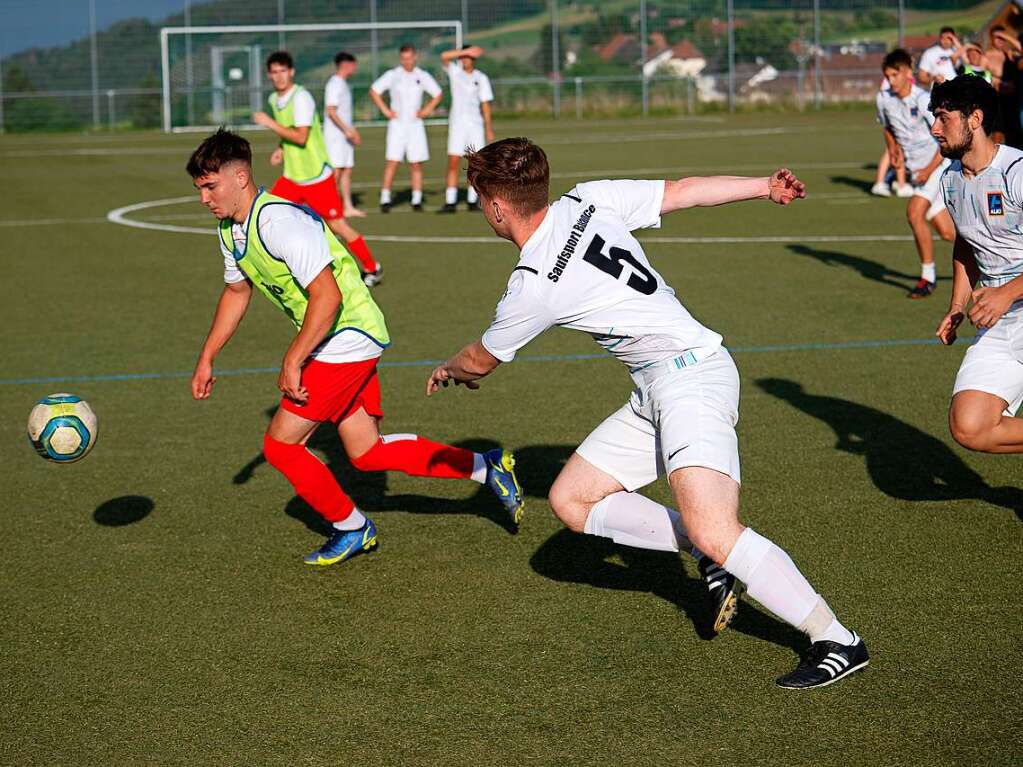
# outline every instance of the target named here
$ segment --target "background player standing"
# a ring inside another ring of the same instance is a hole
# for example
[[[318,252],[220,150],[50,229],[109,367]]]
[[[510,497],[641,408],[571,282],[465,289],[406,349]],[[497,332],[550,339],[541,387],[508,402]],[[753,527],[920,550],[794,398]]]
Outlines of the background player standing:
[[[451,106],[448,119],[448,164],[446,178],[445,203],[440,212],[449,213],[455,212],[457,202],[459,166],[460,160],[468,149],[479,149],[495,139],[492,124],[491,102],[494,98],[490,81],[487,75],[475,67],[476,59],[483,54],[483,49],[475,45],[443,52],[442,56],[451,89]],[[467,191],[467,204],[470,210],[478,210],[478,196],[475,189],[469,184]]]
[[[352,93],[347,81],[358,69],[357,57],[347,52],[339,52],[335,57],[336,73],[329,78],[325,87],[324,102],[324,137],[327,150],[343,202],[343,214],[348,217],[365,217],[365,213],[353,206],[351,194],[351,180],[355,149],[362,142],[358,129],[354,126]]]
[[[326,543],[304,559],[308,564],[327,565],[342,561],[376,544],[376,529],[341,488],[332,474],[304,445],[321,422],[333,422],[353,466],[363,471],[397,470],[415,476],[470,479],[490,486],[517,525],[524,508],[511,454],[499,448],[483,454],[432,442],[412,434],[379,435],[378,422],[383,417],[377,368],[378,358],[390,342],[383,315],[360,278],[356,262],[323,222],[306,209],[257,188],[252,178],[251,149],[246,140],[222,129],[202,142],[186,165],[203,203],[220,221],[218,228],[225,283],[210,331],[204,343],[191,382],[193,398],[207,399],[215,381],[212,363],[236,331],[248,307],[254,286],[291,319],[298,332],[285,354],[277,384],[283,396],[265,434],[263,444],[266,460],[288,478],[298,494],[334,528]]]
[[[966,314],[977,329],[977,340],[967,350],[956,378],[949,416],[951,433],[958,443],[972,450],[997,453],[1023,453],[1023,419],[1013,417],[1023,402],[1023,238],[1019,228],[1023,218],[1023,152],[991,141],[998,112],[998,94],[992,86],[977,76],[965,75],[934,87],[930,105],[935,116],[933,131],[944,156],[953,160],[942,180],[943,192],[957,230],[953,259],[953,285],[949,310],[937,328],[936,334],[945,345],[954,343],[957,329]]]
[[[254,113],[253,118],[256,123],[270,129],[281,138],[280,146],[271,154],[271,165],[283,164],[283,173],[271,190],[272,194],[300,204],[306,204],[322,217],[330,230],[343,240],[360,265],[366,285],[376,285],[382,277],[382,267],[373,257],[361,235],[344,220],[342,203],[339,196],[313,97],[308,91],[294,82],[294,64],[291,55],[285,51],[276,51],[267,58],[268,75],[275,92],[269,95],[269,104],[273,117],[263,112]]]
[[[892,164],[906,167],[914,190],[907,207],[907,219],[913,234],[921,265],[921,278],[908,294],[909,298],[917,299],[929,297],[936,288],[936,272],[933,241],[928,221],[944,240],[953,241],[954,227],[945,207],[941,193],[940,178],[948,163],[943,159],[930,129],[934,119],[928,108],[930,95],[912,82],[911,56],[905,50],[897,49],[888,54],[883,61],[883,73],[891,86],[891,90],[877,94],[878,119],[882,126]]]
[[[513,241],[521,252],[493,321],[481,338],[435,369],[427,383],[428,396],[451,380],[472,386],[550,327],[561,326],[588,332],[598,344],[627,366],[636,386],[629,401],[594,430],[571,457],[550,489],[549,500],[556,515],[572,530],[610,538],[623,545],[666,551],[691,551],[717,604],[716,629],[724,628],[735,610],[735,579],[745,582],[751,595],[772,612],[810,636],[812,647],[796,669],[776,680],[784,688],[827,686],[869,663],[864,641],[845,627],[781,548],[738,521],[739,461],[735,424],[738,418],[739,376],[720,336],[694,319],[650,264],[632,230],[659,226],[661,215],[686,208],[761,198],[784,205],[805,195],[804,185],[785,169],[765,178],[726,177],[686,178],[676,181],[599,181],[581,184],[549,206],[549,167],[543,150],[525,138],[500,140],[468,155],[468,181],[478,190],[485,218],[499,237]],[[667,508],[635,492],[666,473],[679,511]]]
[[[954,79],[957,75],[957,68],[962,45],[956,36],[953,28],[947,26],[940,29],[938,42],[924,51],[921,55],[918,67],[918,78],[921,86],[930,89],[933,85]]]
[[[399,50],[400,65],[382,74],[370,87],[370,96],[388,121],[386,139],[385,162],[380,199],[381,212],[389,212],[392,202],[392,186],[398,164],[404,160],[409,163],[411,188],[411,204],[415,211],[422,211],[423,189],[422,163],[429,160],[429,151],[424,121],[435,110],[442,97],[441,88],[430,74],[417,66],[418,55],[414,45],[403,45]],[[390,91],[390,107],[385,103],[381,95]],[[424,92],[432,97],[424,108],[422,99]]]

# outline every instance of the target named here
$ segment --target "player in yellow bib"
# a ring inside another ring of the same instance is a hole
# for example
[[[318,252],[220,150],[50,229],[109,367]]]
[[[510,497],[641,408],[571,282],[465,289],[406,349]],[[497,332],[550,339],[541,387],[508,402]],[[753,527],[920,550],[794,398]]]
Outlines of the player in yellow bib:
[[[322,217],[331,231],[345,242],[360,264],[366,285],[376,285],[382,278],[382,266],[373,257],[360,233],[347,223],[329,159],[315,101],[310,93],[294,81],[294,64],[291,55],[285,51],[276,51],[267,58],[267,72],[274,89],[268,100],[271,113],[257,112],[253,114],[254,122],[271,130],[281,138],[280,146],[271,154],[271,165],[283,164],[283,173],[271,190],[276,195],[297,203],[306,204]]]
[[[414,476],[471,479],[492,488],[517,526],[523,510],[522,494],[513,470],[514,458],[500,447],[482,454],[429,441],[412,434],[379,435],[378,424],[383,415],[377,369],[379,357],[390,341],[383,315],[360,278],[357,263],[324,222],[305,208],[256,187],[252,177],[250,144],[244,139],[222,128],[199,145],[186,165],[203,203],[219,220],[218,232],[225,282],[210,331],[203,345],[190,385],[197,401],[209,397],[214,381],[213,360],[237,330],[255,288],[286,314],[298,331],[285,353],[277,385],[283,396],[264,437],[263,448],[267,461],[286,476],[299,495],[333,527],[326,543],[304,559],[308,564],[328,566],[376,545],[376,529],[340,487],[332,474],[304,445],[321,422],[333,422],[352,465],[363,471],[398,470]]]

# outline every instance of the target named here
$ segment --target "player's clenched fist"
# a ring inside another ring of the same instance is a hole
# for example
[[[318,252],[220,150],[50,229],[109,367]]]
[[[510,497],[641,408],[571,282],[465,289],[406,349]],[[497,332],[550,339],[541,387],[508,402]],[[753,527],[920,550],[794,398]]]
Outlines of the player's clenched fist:
[[[777,204],[786,205],[798,198],[806,198],[806,186],[790,170],[782,168],[771,176],[769,181],[770,199]]]
[[[210,394],[212,387],[216,380],[212,373],[212,366],[210,363],[200,360],[196,365],[192,378],[191,385],[193,398],[197,400],[208,398]]]

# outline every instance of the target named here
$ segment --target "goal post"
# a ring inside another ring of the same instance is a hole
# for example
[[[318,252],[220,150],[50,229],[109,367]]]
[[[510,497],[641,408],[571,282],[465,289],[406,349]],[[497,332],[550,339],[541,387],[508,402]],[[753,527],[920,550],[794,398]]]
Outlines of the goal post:
[[[164,132],[208,130],[220,124],[254,128],[248,115],[265,105],[271,87],[263,71],[266,55],[279,48],[283,39],[296,64],[296,80],[310,91],[322,109],[323,84],[334,71],[333,56],[342,49],[355,55],[361,65],[353,83],[357,115],[373,116],[365,91],[378,73],[397,64],[397,46],[413,43],[421,55],[419,65],[438,77],[441,73],[440,50],[462,47],[462,23],[458,20],[429,21],[162,27],[160,33],[162,84],[162,123]]]

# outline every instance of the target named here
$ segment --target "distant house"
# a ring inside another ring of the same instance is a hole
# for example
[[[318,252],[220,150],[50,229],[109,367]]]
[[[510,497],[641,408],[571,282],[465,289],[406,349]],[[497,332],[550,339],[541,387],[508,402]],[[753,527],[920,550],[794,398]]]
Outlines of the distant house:
[[[604,61],[618,60],[623,61],[638,61],[641,55],[641,47],[635,36],[619,32],[604,44],[597,48],[597,56]]]
[[[706,67],[707,63],[705,56],[689,39],[684,40],[649,57],[643,68],[644,76],[652,76],[656,73],[665,73],[678,77],[696,77]]]

